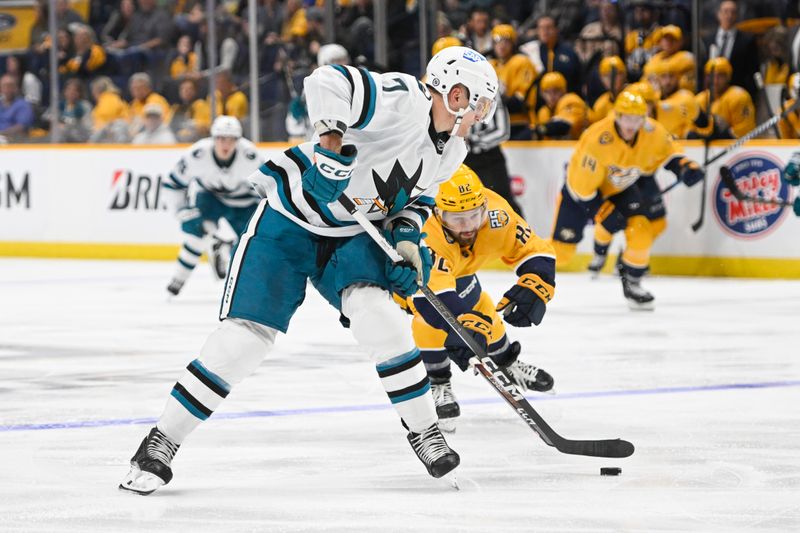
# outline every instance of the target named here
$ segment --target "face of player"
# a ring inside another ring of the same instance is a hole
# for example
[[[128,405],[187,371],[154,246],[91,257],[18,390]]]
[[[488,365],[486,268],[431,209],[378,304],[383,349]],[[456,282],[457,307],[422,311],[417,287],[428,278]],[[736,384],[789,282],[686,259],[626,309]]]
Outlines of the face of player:
[[[234,137],[214,137],[214,151],[217,158],[223,161],[227,161],[234,154],[237,139]]]
[[[662,74],[657,77],[658,86],[662,94],[662,97],[668,96],[674,93],[678,89],[678,85],[679,81],[677,76],[671,72],[666,74]]]
[[[498,39],[494,41],[494,51],[497,57],[504,60],[511,56],[513,49],[513,43],[510,39],[506,39]]]
[[[660,47],[668,56],[673,54],[680,50],[681,45],[680,41],[677,40],[671,36],[665,36],[659,42]]]
[[[486,203],[474,209],[461,212],[440,211],[442,224],[448,231],[453,238],[462,246],[469,246],[475,243],[478,232],[486,222],[487,218],[487,214]]]
[[[714,73],[713,86],[716,99],[721,96],[727,89],[730,83],[730,79],[728,75],[723,73]]]
[[[636,134],[643,125],[646,118],[640,115],[624,114],[619,114],[616,119],[616,123],[621,137],[627,142],[629,142],[633,140]]]
[[[626,82],[625,75],[620,72],[615,73],[614,82],[615,86],[613,92],[616,94],[620,93],[624,87]],[[601,75],[601,80],[604,86],[607,90],[611,90],[612,77],[611,74]]]
[[[547,106],[552,109],[554,109],[560,99],[565,93],[559,89],[549,89],[541,92]]]

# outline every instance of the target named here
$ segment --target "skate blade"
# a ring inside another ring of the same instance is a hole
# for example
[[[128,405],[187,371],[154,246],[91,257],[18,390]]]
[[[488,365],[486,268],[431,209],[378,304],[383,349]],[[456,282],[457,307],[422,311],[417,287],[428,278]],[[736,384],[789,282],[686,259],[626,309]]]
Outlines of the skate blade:
[[[442,432],[451,433],[455,433],[456,429],[456,421],[453,417],[449,419],[439,419],[437,423],[438,427]]]
[[[456,475],[452,472],[442,477],[441,480],[447,484],[451,488],[457,491],[460,491],[460,486],[457,479]]]
[[[596,280],[598,279],[600,275],[600,271],[596,271],[590,270],[590,279],[592,280]]]
[[[152,493],[165,484],[164,481],[157,476],[151,473],[142,471],[136,466],[132,466],[130,471],[120,484],[118,488],[122,491],[136,494],[144,496]]]
[[[635,311],[654,311],[655,307],[654,302],[640,303],[628,300],[628,306],[630,310]]]

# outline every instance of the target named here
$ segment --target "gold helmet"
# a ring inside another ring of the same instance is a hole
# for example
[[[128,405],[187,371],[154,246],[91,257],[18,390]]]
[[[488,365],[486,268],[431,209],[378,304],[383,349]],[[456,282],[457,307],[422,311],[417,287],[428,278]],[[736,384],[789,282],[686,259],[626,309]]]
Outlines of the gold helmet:
[[[558,89],[566,92],[567,84],[565,77],[559,72],[549,72],[541,78],[540,85],[540,90],[543,91],[554,89]]]
[[[493,41],[498,41],[504,39],[509,39],[512,43],[516,43],[517,39],[517,35],[516,31],[512,25],[508,24],[500,24],[493,27],[491,33]]]
[[[658,36],[657,41],[665,37],[670,37],[678,41],[680,41],[683,37],[681,28],[675,25],[666,25],[657,30]]]
[[[732,74],[732,66],[730,62],[724,57],[718,57],[708,61],[705,65],[704,70],[704,74],[710,74],[712,70],[717,74],[724,74],[730,77]]]
[[[627,86],[625,90],[639,94],[644,100],[646,104],[657,104],[660,96],[654,87],[649,82],[637,82]]]
[[[647,106],[643,97],[638,93],[626,88],[623,92],[618,95],[614,103],[614,110],[617,115],[623,114],[634,115],[638,115],[643,117],[647,115]]]
[[[599,66],[599,71],[600,75],[607,75],[611,73],[612,69],[616,70],[618,76],[622,73],[623,77],[626,73],[626,69],[624,63],[620,57],[616,56],[610,56],[602,59]]]
[[[486,202],[486,195],[484,194],[483,185],[475,172],[463,163],[456,171],[448,181],[441,184],[435,200],[437,208],[442,211],[455,212],[459,212],[468,210],[483,206]]]
[[[440,51],[446,48],[453,46],[462,46],[463,44],[459,38],[452,36],[446,36],[438,39],[433,43],[432,47],[431,56],[435,55]]]

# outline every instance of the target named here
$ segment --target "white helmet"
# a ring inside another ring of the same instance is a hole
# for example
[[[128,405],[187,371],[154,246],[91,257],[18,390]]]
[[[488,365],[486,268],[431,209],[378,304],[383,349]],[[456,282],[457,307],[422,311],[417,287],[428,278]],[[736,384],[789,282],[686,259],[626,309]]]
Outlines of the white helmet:
[[[238,119],[232,116],[220,115],[213,122],[211,126],[210,131],[212,137],[232,137],[237,139],[242,137],[242,126]]]
[[[335,64],[350,64],[350,58],[346,49],[340,44],[333,43],[321,46],[317,54],[317,65],[320,66]]]
[[[457,119],[453,132],[456,131],[464,114],[471,110],[475,111],[477,121],[485,123],[490,121],[496,109],[496,100],[498,89],[498,81],[496,72],[483,55],[469,48],[458,46],[453,46],[444,49],[437,53],[429,62],[426,69],[426,83],[444,96],[444,102],[447,109],[450,113],[456,115]],[[450,109],[446,96],[457,83],[466,87],[469,92],[469,107],[457,112]]]

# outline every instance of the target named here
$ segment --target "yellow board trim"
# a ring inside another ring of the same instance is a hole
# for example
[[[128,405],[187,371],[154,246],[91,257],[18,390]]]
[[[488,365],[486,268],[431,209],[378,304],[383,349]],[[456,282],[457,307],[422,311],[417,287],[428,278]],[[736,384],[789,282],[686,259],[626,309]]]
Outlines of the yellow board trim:
[[[707,257],[689,256],[652,256],[650,262],[650,271],[654,275],[725,277],[756,278],[787,279],[800,279],[800,259],[760,258]],[[591,254],[577,254],[567,266],[558,268],[558,272],[587,272],[587,268],[592,256]],[[603,272],[608,273],[613,273],[616,262],[616,255],[610,255]],[[507,266],[499,260],[487,264],[486,268],[496,270],[509,270]]]
[[[24,257],[47,258],[82,259],[148,260],[176,260],[180,248],[179,245],[118,244],[96,243],[98,244],[78,243],[0,242],[0,257]]]

